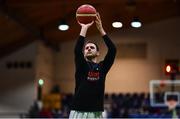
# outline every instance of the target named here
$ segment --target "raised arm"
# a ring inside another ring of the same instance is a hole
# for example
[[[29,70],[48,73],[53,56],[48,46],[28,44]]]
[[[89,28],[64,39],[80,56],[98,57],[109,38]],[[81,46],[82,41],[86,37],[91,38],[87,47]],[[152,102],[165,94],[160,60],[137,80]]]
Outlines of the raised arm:
[[[111,67],[114,61],[116,53],[116,48],[112,41],[111,40],[106,34],[105,30],[103,28],[101,20],[99,13],[98,13],[96,17],[96,22],[95,20],[97,28],[101,34],[108,49],[108,51],[105,57],[103,63],[102,61],[103,65],[103,70],[107,73]]]
[[[78,40],[77,40],[74,51],[75,57],[75,61],[76,67],[77,69],[80,65],[81,66],[86,62],[84,58],[83,49],[84,44],[86,35],[88,29],[93,23],[94,22],[87,24],[83,24],[79,23],[81,27],[81,29]]]
[[[103,62],[103,67],[105,72],[108,72],[112,65],[114,61],[116,54],[116,48],[112,41],[111,40],[107,35],[104,35],[103,38],[106,45],[108,49],[108,50]]]

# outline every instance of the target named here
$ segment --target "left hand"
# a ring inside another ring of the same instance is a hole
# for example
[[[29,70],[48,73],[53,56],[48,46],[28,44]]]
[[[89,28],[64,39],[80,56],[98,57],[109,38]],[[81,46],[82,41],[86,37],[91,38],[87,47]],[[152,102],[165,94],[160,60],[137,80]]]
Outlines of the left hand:
[[[80,35],[85,37],[87,32],[88,28],[93,25],[94,21],[92,21],[92,22],[87,24],[83,24],[79,22],[78,23],[80,24],[81,28]]]
[[[106,33],[103,28],[101,19],[99,13],[97,13],[96,16],[96,21],[95,19],[97,29],[99,30],[102,36],[106,34]]]
[[[96,16],[96,21],[95,19],[97,29],[100,31],[103,29],[102,24],[102,23],[99,13],[97,13]]]

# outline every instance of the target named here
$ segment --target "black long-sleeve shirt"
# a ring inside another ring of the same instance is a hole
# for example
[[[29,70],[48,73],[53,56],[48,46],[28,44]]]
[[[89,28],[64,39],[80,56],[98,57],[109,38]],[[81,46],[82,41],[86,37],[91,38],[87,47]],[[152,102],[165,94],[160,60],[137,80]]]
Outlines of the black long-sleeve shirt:
[[[103,107],[104,101],[104,97],[105,81],[106,75],[111,67],[114,61],[116,53],[116,49],[115,46],[107,35],[104,35],[103,38],[105,43],[108,48],[108,51],[104,59],[104,60],[99,63],[90,62],[85,60],[83,52],[83,49],[85,41],[85,37],[81,36],[79,36],[79,38],[76,44],[74,52],[75,54],[75,64],[76,68],[75,77],[75,92],[71,108],[72,110],[81,111],[91,112],[98,111],[103,111],[104,109],[104,105]]]

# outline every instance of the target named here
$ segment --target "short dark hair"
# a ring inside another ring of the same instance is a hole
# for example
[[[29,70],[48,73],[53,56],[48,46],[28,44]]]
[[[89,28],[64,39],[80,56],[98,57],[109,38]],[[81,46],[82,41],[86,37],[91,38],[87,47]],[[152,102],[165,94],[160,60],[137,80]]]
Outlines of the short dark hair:
[[[91,43],[95,45],[98,52],[99,50],[99,48],[97,44],[91,41],[87,41],[84,46],[84,48],[86,44]]]

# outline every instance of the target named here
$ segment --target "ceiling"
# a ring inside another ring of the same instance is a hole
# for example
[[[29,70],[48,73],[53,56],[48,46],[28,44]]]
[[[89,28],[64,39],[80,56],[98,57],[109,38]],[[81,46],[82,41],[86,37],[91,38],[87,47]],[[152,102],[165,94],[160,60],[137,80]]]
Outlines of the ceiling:
[[[78,7],[83,4],[89,4],[93,5],[100,14],[105,30],[109,33],[118,30],[111,27],[111,23],[116,20],[119,20],[123,22],[123,28],[121,29],[126,29],[130,27],[129,23],[134,17],[138,16],[141,20],[143,24],[148,24],[178,16],[180,16],[180,0],[0,0],[0,58],[36,40],[42,40],[49,45],[58,49],[57,44],[71,40],[75,40],[79,33],[80,27],[77,23],[75,15]],[[58,31],[58,25],[61,20],[65,20],[70,25],[70,29],[67,31]],[[98,33],[94,25],[88,32],[88,35],[93,35]]]

